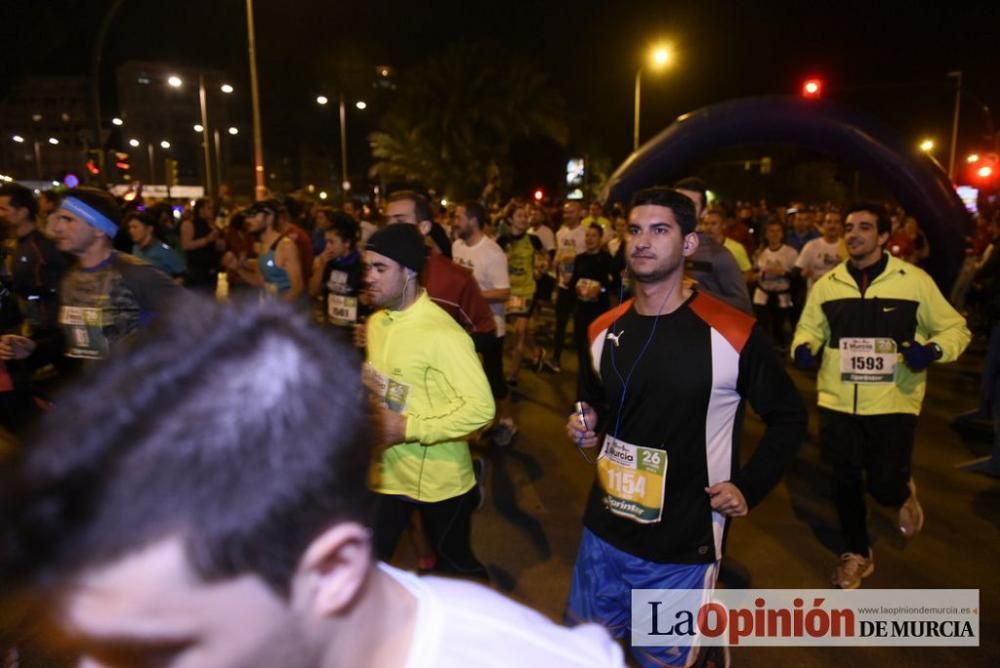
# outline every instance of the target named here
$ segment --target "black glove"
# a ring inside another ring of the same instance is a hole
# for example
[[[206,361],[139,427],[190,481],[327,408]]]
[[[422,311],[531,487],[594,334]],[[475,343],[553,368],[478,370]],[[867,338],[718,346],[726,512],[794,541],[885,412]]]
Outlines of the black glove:
[[[813,355],[809,347],[809,345],[804,343],[796,348],[794,354],[794,362],[797,369],[804,370],[810,370],[816,366],[816,356]]]
[[[940,357],[939,348],[935,345],[930,343],[922,345],[912,341],[908,341],[901,344],[903,358],[908,367],[912,370],[916,372],[922,371],[928,368],[932,362],[936,361]]]

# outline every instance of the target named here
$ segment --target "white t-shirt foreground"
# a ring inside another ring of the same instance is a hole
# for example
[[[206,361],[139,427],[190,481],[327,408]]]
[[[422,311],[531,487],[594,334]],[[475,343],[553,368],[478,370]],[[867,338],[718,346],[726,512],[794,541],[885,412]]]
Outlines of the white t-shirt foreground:
[[[534,610],[519,604],[483,586],[469,582],[436,577],[422,577],[379,563],[379,567],[409,592],[417,600],[417,613],[412,642],[405,668],[525,668],[537,666],[568,668],[587,668],[624,667],[622,650],[600,626],[588,624],[569,629],[555,624]]]

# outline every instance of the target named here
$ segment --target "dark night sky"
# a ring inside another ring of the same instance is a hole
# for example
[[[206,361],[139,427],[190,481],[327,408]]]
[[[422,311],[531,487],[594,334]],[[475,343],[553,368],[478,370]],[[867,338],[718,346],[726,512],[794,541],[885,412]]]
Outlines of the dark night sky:
[[[827,98],[842,100],[876,115],[908,137],[932,133],[944,144],[950,131],[952,92],[946,72],[962,69],[967,91],[1000,112],[1000,15],[992,2],[829,2],[823,1],[669,2],[443,2],[255,0],[266,143],[292,142],[301,131],[294,112],[310,106],[329,64],[343,58],[406,68],[458,41],[494,40],[535,60],[569,103],[575,144],[593,146],[620,161],[630,150],[633,88],[635,68],[649,44],[660,35],[674,39],[680,54],[678,66],[668,73],[644,78],[643,121],[646,139],[682,112],[737,96],[795,92],[806,74],[819,73],[827,79]],[[244,0],[126,0],[112,25],[105,50],[102,84],[108,98],[113,91],[113,67],[130,58],[218,68],[232,73],[242,91],[248,91]],[[38,2],[4,0],[0,33],[6,66],[0,76],[0,98],[20,77],[38,74],[86,74],[96,30],[111,0],[69,0]],[[968,99],[962,116],[962,149],[972,149],[985,127],[982,112]],[[235,116],[249,119],[249,95],[243,97]]]

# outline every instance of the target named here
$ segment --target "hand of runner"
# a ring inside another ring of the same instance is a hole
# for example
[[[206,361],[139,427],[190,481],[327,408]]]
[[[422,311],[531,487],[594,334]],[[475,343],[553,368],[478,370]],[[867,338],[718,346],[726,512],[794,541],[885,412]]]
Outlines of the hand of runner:
[[[353,326],[353,342],[355,347],[364,349],[366,347],[367,337],[367,327],[366,322],[359,322]]]
[[[742,517],[748,514],[748,505],[742,493],[733,483],[726,481],[704,488],[710,497],[711,509],[728,517]]]
[[[569,417],[566,427],[569,438],[579,447],[595,447],[598,443],[598,437],[594,429],[597,423],[597,415],[595,410],[585,402],[580,402],[583,409],[583,415],[586,425],[581,418],[581,414],[575,410]]]
[[[373,396],[372,406],[375,422],[379,425],[381,438],[380,439],[380,446],[389,446],[404,442],[406,438],[407,417],[391,410],[386,406],[384,400]]]
[[[15,359],[19,360],[27,358],[34,351],[36,344],[34,341],[26,337],[15,335],[4,335],[0,337],[0,359],[6,360]]]

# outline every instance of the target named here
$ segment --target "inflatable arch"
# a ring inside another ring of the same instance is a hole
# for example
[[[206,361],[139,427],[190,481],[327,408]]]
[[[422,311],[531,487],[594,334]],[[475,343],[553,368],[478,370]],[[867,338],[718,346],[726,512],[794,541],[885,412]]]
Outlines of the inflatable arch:
[[[765,97],[734,100],[703,108],[684,115],[637,150],[611,176],[603,196],[604,202],[627,201],[636,190],[656,184],[664,184],[687,175],[685,169],[714,150],[742,144],[777,143],[793,144],[817,151],[850,165],[879,180],[886,190],[920,221],[931,247],[928,269],[947,295],[964,259],[964,235],[969,215],[944,171],[930,159],[908,147],[867,118],[844,108],[812,100],[782,97]]]

